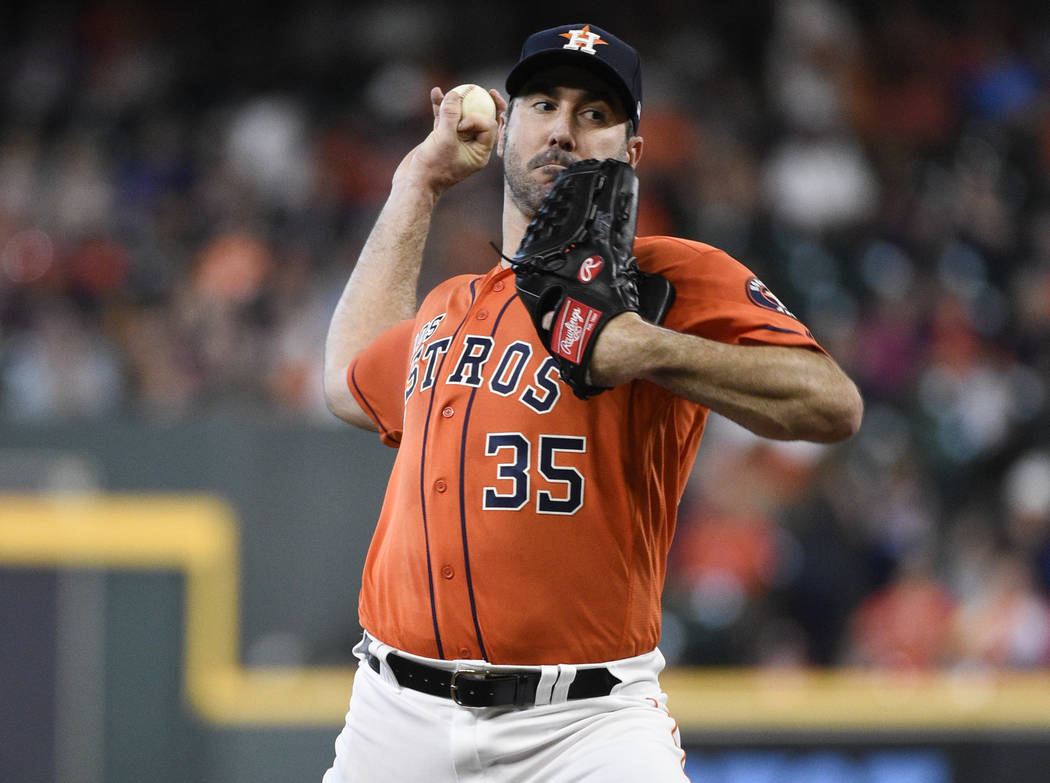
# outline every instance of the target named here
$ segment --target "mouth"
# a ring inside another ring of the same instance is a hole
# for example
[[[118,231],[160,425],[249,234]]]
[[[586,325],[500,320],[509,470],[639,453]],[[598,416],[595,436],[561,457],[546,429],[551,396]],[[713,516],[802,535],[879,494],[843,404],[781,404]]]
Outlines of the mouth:
[[[543,164],[537,167],[538,170],[556,175],[565,169],[565,165],[558,163],[546,163],[548,164]]]
[[[569,163],[550,161],[536,166],[535,170],[543,179],[553,183],[568,166]]]
[[[534,163],[534,168],[556,176],[559,173],[573,163],[573,160],[562,155],[552,155],[542,157]]]

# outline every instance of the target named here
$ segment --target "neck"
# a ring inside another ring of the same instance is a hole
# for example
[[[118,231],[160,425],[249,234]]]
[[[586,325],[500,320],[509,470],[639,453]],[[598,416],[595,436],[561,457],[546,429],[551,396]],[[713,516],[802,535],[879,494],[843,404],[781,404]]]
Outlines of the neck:
[[[502,247],[503,256],[513,257],[519,246],[527,228],[531,220],[531,216],[525,216],[505,189],[503,206],[502,229],[503,242]],[[505,266],[510,266],[504,259],[501,263]]]

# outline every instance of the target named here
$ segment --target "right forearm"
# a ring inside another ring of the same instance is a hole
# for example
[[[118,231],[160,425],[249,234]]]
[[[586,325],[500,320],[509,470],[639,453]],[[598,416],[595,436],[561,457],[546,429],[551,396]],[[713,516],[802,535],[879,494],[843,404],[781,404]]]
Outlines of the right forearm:
[[[325,345],[325,381],[340,388],[345,382],[344,373],[352,358],[389,327],[414,314],[421,261],[436,197],[425,190],[401,183],[393,189],[368,238],[333,313]]]

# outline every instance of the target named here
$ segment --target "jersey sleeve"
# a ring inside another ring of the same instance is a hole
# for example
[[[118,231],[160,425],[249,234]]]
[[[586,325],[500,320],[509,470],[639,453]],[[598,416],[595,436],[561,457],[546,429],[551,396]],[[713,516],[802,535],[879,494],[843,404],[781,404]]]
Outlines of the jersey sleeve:
[[[676,290],[676,299],[664,323],[668,328],[731,344],[800,346],[826,353],[806,326],[745,266],[721,250],[701,243],[667,237],[639,238],[635,249],[640,265],[648,271],[660,272],[670,279]]]
[[[347,370],[347,381],[350,392],[363,410],[378,427],[381,440],[384,444],[395,447],[401,443],[404,415],[404,389],[411,361],[413,320],[409,319],[399,323],[382,333],[364,350],[353,359]]]

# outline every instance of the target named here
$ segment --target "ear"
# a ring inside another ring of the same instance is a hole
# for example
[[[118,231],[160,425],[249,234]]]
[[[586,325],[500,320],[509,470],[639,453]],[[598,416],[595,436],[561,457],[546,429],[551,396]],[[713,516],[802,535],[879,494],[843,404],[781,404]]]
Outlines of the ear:
[[[643,137],[635,135],[628,140],[627,147],[628,162],[633,167],[637,167],[638,163],[641,159],[644,143]]]
[[[497,157],[502,158],[504,153],[505,145],[505,139],[507,128],[507,112],[506,109],[500,113],[498,119],[496,153]]]

